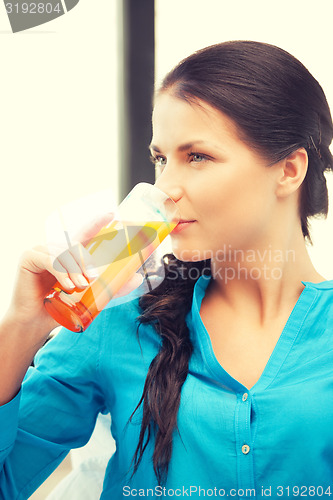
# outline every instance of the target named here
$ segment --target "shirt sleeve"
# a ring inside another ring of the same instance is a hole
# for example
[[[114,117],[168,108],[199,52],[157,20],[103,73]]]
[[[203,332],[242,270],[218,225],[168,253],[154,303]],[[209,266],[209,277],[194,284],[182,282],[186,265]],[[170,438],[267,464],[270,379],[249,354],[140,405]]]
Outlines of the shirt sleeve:
[[[37,353],[34,362],[34,367],[29,368],[18,395],[5,405],[0,407],[0,500],[26,500],[53,471],[65,457],[70,449],[80,447],[87,443],[93,431],[98,413],[106,411],[101,382],[98,377],[99,348],[103,317],[102,311],[87,330],[81,333],[74,333],[64,328]]]

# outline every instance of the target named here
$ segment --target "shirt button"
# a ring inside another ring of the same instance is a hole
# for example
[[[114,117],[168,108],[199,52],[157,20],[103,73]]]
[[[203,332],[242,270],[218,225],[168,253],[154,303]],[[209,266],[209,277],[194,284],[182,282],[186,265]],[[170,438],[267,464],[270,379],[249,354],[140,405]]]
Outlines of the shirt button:
[[[247,400],[248,396],[248,393],[244,393],[242,397],[242,400],[243,402]]]
[[[243,444],[242,449],[243,454],[248,454],[250,450],[250,447],[248,445],[244,445]]]

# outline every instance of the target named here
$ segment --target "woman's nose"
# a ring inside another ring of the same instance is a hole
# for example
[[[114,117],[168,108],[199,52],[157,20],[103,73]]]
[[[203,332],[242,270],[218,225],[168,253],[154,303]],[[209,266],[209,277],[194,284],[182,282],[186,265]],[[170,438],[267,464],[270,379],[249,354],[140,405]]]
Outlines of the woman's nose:
[[[183,188],[181,184],[177,178],[171,176],[170,173],[168,174],[165,169],[158,177],[155,182],[155,186],[157,187],[169,196],[174,202],[178,202],[182,198],[183,194]]]

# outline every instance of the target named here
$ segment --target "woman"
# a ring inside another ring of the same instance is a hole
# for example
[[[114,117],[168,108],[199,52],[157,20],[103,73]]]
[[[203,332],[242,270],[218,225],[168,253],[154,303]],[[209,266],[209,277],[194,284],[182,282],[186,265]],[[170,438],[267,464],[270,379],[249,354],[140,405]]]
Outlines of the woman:
[[[131,496],[273,496],[328,496],[333,472],[333,453],[331,417],[333,410],[333,346],[332,325],[333,281],[327,281],[313,267],[304,244],[310,238],[309,217],[319,214],[327,215],[328,197],[324,172],[333,168],[330,146],[333,130],[329,108],[320,85],[299,61],[279,48],[257,42],[242,41],[219,44],[189,56],[167,75],[155,98],[151,152],[158,173],[156,184],[177,202],[183,220],[172,234],[173,253],[164,258],[166,277],[160,286],[142,297],[103,311],[82,335],[63,330],[39,352],[19,391],[26,369],[54,324],[43,309],[42,298],[56,278],[66,287],[66,279],[80,287],[80,273],[65,275],[55,272],[44,249],[29,251],[22,259],[12,304],[1,326],[3,384],[0,417],[4,433],[1,443],[3,465],[1,488],[2,499],[26,498],[55,468],[71,448],[83,445],[89,439],[98,413],[110,411],[117,450],[109,462],[104,481],[103,500]],[[18,430],[16,420],[21,396]]]

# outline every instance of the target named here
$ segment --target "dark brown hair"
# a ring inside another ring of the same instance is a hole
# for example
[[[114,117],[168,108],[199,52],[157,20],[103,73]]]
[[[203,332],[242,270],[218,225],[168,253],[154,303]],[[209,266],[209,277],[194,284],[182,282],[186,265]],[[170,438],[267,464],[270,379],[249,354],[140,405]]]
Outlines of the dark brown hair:
[[[308,217],[328,214],[328,194],[324,172],[333,169],[333,159],[329,149],[333,133],[331,114],[322,88],[316,80],[298,60],[282,49],[268,44],[249,41],[234,41],[219,44],[198,51],[181,62],[165,77],[159,92],[169,91],[178,98],[191,102],[202,100],[232,118],[236,124],[243,140],[269,159],[271,165],[283,159],[301,147],[306,149],[309,161],[307,173],[301,187],[299,214],[303,235],[311,244]],[[201,274],[207,274],[210,261],[194,262],[180,262],[171,253],[164,258],[165,278],[158,288],[141,297],[139,302],[142,312],[138,319],[142,323],[152,323],[162,339],[161,349],[150,365],[142,396],[132,416],[143,402],[143,416],[139,441],[134,457],[134,474],[137,470],[148,442],[155,434],[155,447],[153,457],[154,470],[160,484],[165,481],[172,452],[172,435],[177,426],[177,417],[182,386],[187,376],[189,361],[193,350],[185,318],[191,307],[194,284]],[[189,272],[175,273],[181,267]]]

